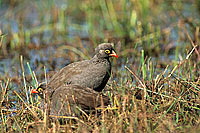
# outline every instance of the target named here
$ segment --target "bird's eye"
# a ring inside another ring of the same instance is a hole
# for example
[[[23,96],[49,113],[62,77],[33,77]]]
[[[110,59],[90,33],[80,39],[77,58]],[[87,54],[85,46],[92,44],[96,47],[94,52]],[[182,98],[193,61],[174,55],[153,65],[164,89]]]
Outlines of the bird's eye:
[[[39,93],[43,91],[43,88],[38,88],[38,91]]]
[[[106,55],[107,54],[110,54],[110,50],[105,50]]]

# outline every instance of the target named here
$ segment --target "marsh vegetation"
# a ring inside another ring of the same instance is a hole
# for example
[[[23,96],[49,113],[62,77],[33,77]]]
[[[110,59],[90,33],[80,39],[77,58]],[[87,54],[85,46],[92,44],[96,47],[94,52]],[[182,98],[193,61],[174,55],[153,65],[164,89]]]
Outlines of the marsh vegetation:
[[[83,0],[81,1],[69,0],[56,1],[52,0],[38,0],[34,1],[26,0],[0,0],[0,130],[3,132],[14,131],[18,132],[39,131],[61,131],[87,132],[91,131],[98,132],[195,132],[200,131],[199,125],[200,121],[200,46],[199,40],[200,36],[199,32],[200,22],[200,2],[193,0],[126,0]],[[111,42],[115,43],[115,49],[120,58],[112,60],[112,75],[103,93],[113,99],[112,104],[107,108],[101,108],[101,115],[97,115],[93,114],[82,117],[75,117],[65,116],[69,120],[63,125],[56,123],[48,124],[45,110],[40,109],[38,102],[42,99],[38,97],[30,94],[30,90],[37,87],[41,82],[48,82],[49,77],[55,72],[72,62],[91,58],[93,56],[95,47],[102,42]]]

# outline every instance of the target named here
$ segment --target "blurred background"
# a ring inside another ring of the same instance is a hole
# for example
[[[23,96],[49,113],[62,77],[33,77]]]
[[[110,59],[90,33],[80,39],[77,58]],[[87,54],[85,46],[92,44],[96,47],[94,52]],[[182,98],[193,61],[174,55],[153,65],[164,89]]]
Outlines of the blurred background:
[[[116,50],[120,57],[115,63],[117,67],[121,68],[125,63],[132,64],[140,62],[141,50],[144,49],[144,55],[159,64],[158,68],[164,68],[168,64],[176,63],[184,59],[189,51],[193,48],[187,36],[188,33],[194,42],[198,43],[199,34],[197,34],[200,20],[200,2],[197,0],[141,0],[104,0],[100,1],[96,0],[75,0],[37,0],[33,1],[27,0],[0,0],[0,32],[1,36],[0,55],[0,77],[2,78],[6,76],[11,77],[19,76],[21,72],[20,67],[20,56],[22,55],[24,59],[24,63],[29,62],[32,69],[37,73],[41,73],[41,67],[46,66],[47,71],[58,69],[74,61],[90,58],[94,53],[94,49],[99,43],[108,42],[114,42],[116,45]],[[118,40],[122,43],[117,45]]]

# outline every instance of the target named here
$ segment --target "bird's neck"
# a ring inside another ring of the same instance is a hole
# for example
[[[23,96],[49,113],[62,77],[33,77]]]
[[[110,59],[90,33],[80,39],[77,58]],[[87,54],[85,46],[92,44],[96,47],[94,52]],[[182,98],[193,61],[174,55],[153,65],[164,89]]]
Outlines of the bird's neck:
[[[110,62],[109,57],[102,57],[97,55],[99,54],[95,55],[92,59],[94,61],[106,61]]]

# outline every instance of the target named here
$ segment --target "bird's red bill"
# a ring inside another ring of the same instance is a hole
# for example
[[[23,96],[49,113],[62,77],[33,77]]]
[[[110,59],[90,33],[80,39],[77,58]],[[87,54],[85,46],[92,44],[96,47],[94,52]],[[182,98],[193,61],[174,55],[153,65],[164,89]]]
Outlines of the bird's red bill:
[[[112,56],[118,58],[118,56],[115,51],[112,51],[112,54],[109,55]]]
[[[31,93],[38,93],[37,89],[33,89],[32,91],[31,89]]]

